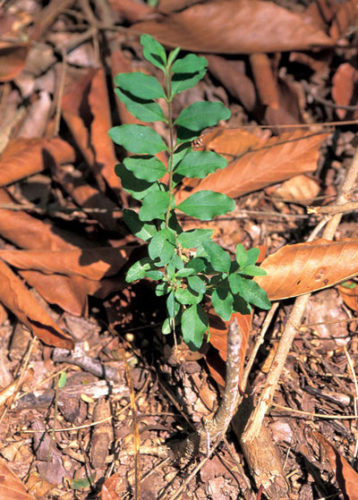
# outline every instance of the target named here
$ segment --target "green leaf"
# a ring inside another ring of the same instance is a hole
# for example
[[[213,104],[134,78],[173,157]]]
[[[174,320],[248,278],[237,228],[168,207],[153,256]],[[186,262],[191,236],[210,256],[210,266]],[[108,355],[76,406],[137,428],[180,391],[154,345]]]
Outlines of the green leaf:
[[[194,140],[198,138],[201,134],[201,132],[197,132],[187,129],[188,128],[178,126],[177,129],[177,135],[176,146],[180,145],[179,144]]]
[[[180,59],[176,60],[176,61],[171,68],[171,70],[174,74],[179,73],[196,73],[202,70],[208,66],[208,62],[205,58],[197,56],[194,54],[189,54],[184,57]]]
[[[168,285],[167,283],[163,282],[162,282],[158,284],[157,285],[155,288],[155,294],[158,296],[162,296],[167,294],[169,290]]]
[[[142,240],[146,241],[152,238],[157,231],[157,230],[154,224],[150,224],[140,221],[138,215],[135,211],[127,209],[123,209],[123,217],[124,221],[134,235]]]
[[[231,274],[228,278],[231,290],[234,294],[238,293],[245,301],[249,303],[262,309],[267,310],[271,308],[271,304],[264,289],[263,289],[255,282],[251,280],[244,278],[238,274]]]
[[[124,164],[117,164],[115,167],[115,172],[117,176],[121,179],[122,187],[127,191],[137,200],[141,200],[145,197],[150,193],[159,192],[164,185],[158,182],[154,183],[150,183],[146,181],[138,179],[134,176],[134,174],[127,169]]]
[[[206,284],[204,280],[197,276],[189,276],[187,281],[190,288],[196,292],[200,294],[205,294],[206,292]]]
[[[168,149],[159,134],[150,128],[142,125],[130,124],[117,126],[110,129],[108,133],[111,138],[115,143],[120,145],[129,151],[136,154],[155,154]]]
[[[172,258],[175,252],[175,236],[173,232],[169,229],[163,229],[155,234],[149,244],[148,248],[148,252],[150,257],[153,261],[159,259],[157,264],[163,265],[167,264]]]
[[[172,86],[172,97],[183,91],[193,87],[204,77],[206,73],[206,69],[205,69],[193,74],[180,74],[180,73],[173,75],[171,84]]]
[[[162,333],[163,335],[167,335],[171,333],[171,325],[170,318],[166,318],[163,323],[162,326]]]
[[[143,56],[150,62],[155,66],[163,70],[167,61],[166,53],[164,48],[161,44],[148,34],[142,34],[140,40],[143,47]]]
[[[151,122],[160,121],[167,122],[166,118],[161,107],[155,102],[141,99],[134,96],[129,92],[123,91],[116,87],[115,92],[119,98],[125,105],[130,113],[140,120],[146,122]]]
[[[177,238],[178,242],[181,246],[181,247],[186,249],[195,248],[202,244],[203,241],[210,239],[214,231],[210,229],[196,229],[194,230],[185,231],[179,234]]]
[[[242,268],[252,264],[255,264],[259,255],[260,251],[258,248],[253,248],[246,251],[243,245],[242,244],[238,244],[236,248],[236,259],[238,263]]]
[[[165,96],[163,89],[157,79],[152,76],[147,75],[142,72],[134,72],[130,73],[121,73],[115,76],[114,80],[116,85],[122,90],[124,90],[135,96],[145,100],[150,100],[160,98],[164,98]]]
[[[146,274],[146,270],[147,272],[151,267],[150,262],[148,257],[147,257],[140,260],[139,260],[132,265],[127,272],[126,277],[126,282],[131,282],[139,280],[144,278]]]
[[[150,193],[144,198],[142,206],[139,212],[139,219],[142,221],[151,221],[157,218],[163,220],[169,205],[169,192],[165,191],[159,191],[157,192]]]
[[[225,120],[229,118],[231,113],[221,102],[196,102],[184,109],[179,115],[175,122],[175,125],[180,126],[192,131],[200,131],[208,127],[216,125],[221,120]]]
[[[182,315],[181,322],[181,327],[184,340],[189,346],[193,350],[199,349],[201,347],[203,339],[205,333],[208,329],[208,318],[201,306],[197,305],[193,305],[185,310]]]
[[[197,273],[202,272],[205,270],[206,264],[205,266],[205,262],[202,258],[194,257],[187,263],[185,267],[191,269],[192,269]]]
[[[204,221],[211,220],[214,216],[226,214],[226,213],[234,210],[235,206],[234,200],[221,193],[203,190],[196,193],[190,196],[177,206],[177,209],[188,215],[192,216]]]
[[[65,387],[67,382],[67,373],[63,371],[60,374],[58,381],[58,386],[60,389]]]
[[[203,295],[191,290],[188,288],[179,288],[173,293],[175,293],[175,297],[177,301],[181,304],[186,305],[191,305],[200,303],[203,297]]]
[[[174,296],[174,292],[173,291],[168,295],[166,303],[168,313],[171,318],[174,318],[178,313],[180,309],[180,304],[176,301]]]
[[[179,48],[181,47],[177,47],[169,53],[168,60],[168,66],[171,66],[175,60],[179,53],[181,49]]]
[[[165,165],[159,160],[155,157],[151,156],[140,156],[142,157],[130,156],[132,157],[125,158],[123,162],[127,169],[134,173],[136,178],[150,182],[153,182],[161,178],[167,171]]]
[[[210,262],[212,266],[215,271],[227,273],[230,271],[231,261],[230,256],[222,247],[215,243],[211,240],[207,240],[202,243],[202,245],[206,252],[208,256]]]
[[[203,178],[219,169],[224,169],[227,165],[227,160],[223,156],[211,151],[192,151],[186,154],[180,163],[175,169],[175,173],[191,178]]]
[[[177,278],[183,278],[194,275],[195,274],[195,270],[191,268],[186,268],[184,267],[175,273]]]
[[[240,268],[240,269],[239,273],[244,275],[253,276],[263,276],[267,275],[267,272],[263,269],[258,266],[251,264],[252,265],[248,265],[243,268]]]
[[[145,272],[145,277],[151,280],[155,280],[155,281],[164,279],[163,278],[163,274],[161,271],[157,270],[150,270]]]
[[[212,300],[212,304],[217,314],[225,321],[229,321],[233,311],[233,305],[234,299],[229,289],[224,287],[216,287],[213,291],[211,298]]]

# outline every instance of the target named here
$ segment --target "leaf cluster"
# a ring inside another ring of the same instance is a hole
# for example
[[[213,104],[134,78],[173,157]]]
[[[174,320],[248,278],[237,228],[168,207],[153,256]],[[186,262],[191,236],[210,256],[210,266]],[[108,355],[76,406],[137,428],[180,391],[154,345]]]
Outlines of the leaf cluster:
[[[140,72],[122,73],[115,77],[116,93],[133,115],[143,122],[163,121],[169,129],[169,139],[167,143],[152,127],[143,125],[122,125],[111,128],[109,134],[113,141],[131,153],[115,170],[124,187],[141,205],[139,211],[125,209],[124,220],[134,234],[148,243],[148,256],[138,261],[129,269],[126,279],[130,282],[145,278],[158,282],[155,289],[157,295],[166,297],[167,318],[162,327],[163,334],[171,333],[180,325],[184,340],[193,349],[200,348],[209,323],[206,307],[210,302],[219,316],[228,321],[234,311],[249,313],[252,305],[265,309],[271,307],[265,291],[250,278],[266,274],[256,264],[259,252],[256,248],[246,251],[242,245],[237,246],[235,260],[231,260],[230,254],[212,240],[212,231],[207,229],[183,230],[177,218],[180,212],[203,221],[211,220],[216,216],[225,214],[235,209],[234,201],[224,194],[208,190],[196,192],[177,205],[174,196],[174,188],[185,178],[204,178],[209,174],[226,166],[226,159],[217,153],[206,151],[193,151],[190,142],[200,136],[202,130],[230,117],[230,111],[220,102],[196,102],[181,111],[177,117],[173,117],[172,101],[176,95],[196,85],[206,74],[207,60],[191,53],[179,59],[179,47],[167,55],[163,46],[149,35],[142,35],[143,56],[162,72],[162,81]],[[168,160],[167,165],[155,155],[166,152]],[[158,104],[164,101],[165,107]]]

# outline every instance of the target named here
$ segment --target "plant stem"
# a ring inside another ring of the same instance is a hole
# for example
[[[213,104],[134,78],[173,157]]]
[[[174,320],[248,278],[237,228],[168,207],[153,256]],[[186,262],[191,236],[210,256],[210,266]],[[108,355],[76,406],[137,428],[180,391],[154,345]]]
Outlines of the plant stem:
[[[166,98],[168,106],[168,113],[169,135],[169,148],[168,171],[169,179],[168,183],[169,197],[169,201],[168,208],[166,213],[165,222],[165,227],[168,228],[169,224],[169,220],[173,196],[173,168],[174,142],[174,131],[173,114],[172,101],[171,82],[170,67],[167,67],[165,73],[165,84]]]

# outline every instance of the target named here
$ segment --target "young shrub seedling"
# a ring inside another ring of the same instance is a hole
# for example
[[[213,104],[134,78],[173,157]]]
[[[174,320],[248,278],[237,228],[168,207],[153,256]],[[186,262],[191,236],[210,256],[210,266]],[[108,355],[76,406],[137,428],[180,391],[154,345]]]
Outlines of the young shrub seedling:
[[[123,186],[141,205],[138,213],[133,210],[124,210],[124,220],[134,234],[148,243],[148,256],[136,262],[129,270],[126,277],[127,282],[148,278],[157,282],[155,290],[156,296],[166,296],[167,317],[162,327],[162,334],[174,333],[179,324],[185,342],[193,349],[199,349],[209,326],[206,308],[211,303],[217,314],[225,321],[229,320],[233,312],[249,313],[252,305],[268,310],[271,305],[264,290],[250,278],[266,274],[256,263],[260,249],[254,248],[246,251],[240,243],[236,249],[236,260],[231,260],[230,254],[212,240],[212,230],[206,229],[183,230],[178,219],[179,212],[206,222],[235,209],[235,202],[223,193],[205,190],[194,193],[179,204],[175,203],[174,190],[184,178],[204,178],[209,174],[226,166],[226,159],[212,151],[192,151],[192,141],[199,137],[202,130],[230,117],[230,112],[221,102],[197,102],[182,110],[177,118],[173,116],[173,99],[180,93],[194,86],[206,73],[207,59],[190,54],[178,59],[179,47],[167,54],[162,45],[147,34],[141,36],[144,57],[163,72],[162,83],[154,77],[140,72],[118,74],[115,78],[117,95],[135,117],[144,122],[163,121],[170,131],[167,145],[156,131],[149,126],[128,124],[114,127],[108,132],[113,141],[133,154],[115,168]],[[168,154],[167,166],[154,155],[164,151]],[[158,99],[166,101],[166,113],[158,103]]]

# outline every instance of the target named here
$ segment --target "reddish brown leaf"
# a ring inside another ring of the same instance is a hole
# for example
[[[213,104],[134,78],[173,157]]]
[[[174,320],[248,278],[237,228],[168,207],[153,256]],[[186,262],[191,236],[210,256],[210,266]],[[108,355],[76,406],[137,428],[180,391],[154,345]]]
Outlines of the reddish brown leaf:
[[[0,158],[0,185],[3,186],[43,170],[50,159],[59,163],[69,163],[75,161],[75,153],[72,147],[66,142],[58,138],[48,139],[30,139],[20,138],[11,141],[3,152]]]
[[[179,46],[183,49],[191,51],[229,54],[302,50],[306,50],[316,46],[326,47],[332,45],[332,40],[314,24],[310,24],[302,15],[287,10],[273,3],[259,0],[219,0],[197,4],[181,12],[170,14],[159,21],[148,21],[136,24],[132,27],[137,31],[150,34],[161,42],[171,47]]]
[[[225,364],[227,357],[227,336],[230,323],[235,319],[238,321],[242,338],[240,349],[240,368],[239,383],[241,382],[246,352],[248,344],[249,334],[251,328],[252,318],[252,314],[244,315],[240,313],[233,313],[233,314],[230,320],[225,322],[214,313],[209,311],[210,334],[209,341],[213,349],[208,352],[206,356],[206,362],[209,368],[211,374],[215,381],[221,386],[225,386]]]
[[[134,0],[108,0],[113,10],[118,12],[127,20],[132,23],[137,22],[146,18],[154,13],[154,9],[145,3],[140,3]]]
[[[89,131],[80,114],[81,106],[83,106],[84,100],[92,79],[95,73],[95,70],[91,68],[79,76],[69,77],[61,103],[62,114],[82,154],[89,165],[94,165],[94,156],[93,151],[89,145]]]
[[[306,205],[310,205],[318,194],[320,190],[319,184],[316,180],[309,177],[305,175],[298,175],[286,181],[280,186],[273,190],[270,194],[274,197],[280,198],[287,202],[292,202]]]
[[[354,92],[355,85],[358,79],[358,73],[352,65],[348,63],[342,63],[337,69],[332,79],[332,96],[335,103],[339,105],[346,106],[351,104],[351,100]],[[342,119],[346,116],[348,110],[336,108],[336,112],[339,118]]]
[[[358,474],[347,461],[325,437],[318,432],[314,432],[313,435],[323,446],[326,451],[332,470],[336,476],[339,485],[343,493],[347,496],[348,500],[358,500]]]
[[[96,169],[106,181],[112,189],[119,189],[121,185],[119,178],[115,173],[114,168],[117,161],[115,156],[113,143],[108,134],[108,130],[112,127],[110,111],[110,105],[107,91],[107,87],[105,75],[103,69],[99,69],[93,78],[89,95],[89,102],[91,111],[93,115],[93,120],[91,126],[91,140],[95,153]]]
[[[48,313],[43,309],[23,283],[2,260],[0,263],[0,301],[17,316],[19,320],[30,328],[31,331],[45,343],[49,345],[63,348],[72,349],[73,343],[71,337],[62,331]]]
[[[0,46],[0,82],[4,82],[9,81],[16,77],[23,69],[29,48],[28,44],[11,44],[11,45]]]
[[[208,176],[197,184],[191,192],[187,192],[182,189],[177,195],[177,201],[181,201],[194,192],[207,189],[223,193],[233,198],[237,197],[287,179],[300,173],[314,172],[317,166],[320,145],[328,134],[320,134],[312,135],[297,131],[283,134],[279,138],[275,137],[260,143],[260,147],[239,157],[232,160],[227,167]],[[220,135],[215,136],[215,143],[208,142],[206,148],[213,150],[220,154],[237,156],[241,153],[234,152],[235,148],[239,149],[236,141],[242,141],[244,147],[246,141],[254,143],[253,135],[239,129],[223,129]],[[246,151],[243,146],[241,151]]]
[[[30,250],[0,250],[0,257],[11,265],[20,269],[33,270],[37,270],[49,274],[57,273],[69,276],[80,276],[92,280],[99,280],[106,276],[111,276],[117,273],[128,260],[131,250],[108,247],[109,248],[81,249],[76,249],[64,251]]]
[[[257,90],[262,104],[272,107],[274,109],[278,109],[279,103],[279,91],[277,83],[277,80],[273,74],[271,60],[265,53],[255,53],[250,55],[250,62]]]
[[[25,487],[21,480],[14,474],[8,466],[5,461],[1,460],[0,463],[0,496],[1,500],[35,500],[35,498],[27,492]]]
[[[345,304],[353,310],[357,312],[358,312],[358,286],[356,282],[352,281],[348,281],[347,284],[352,286],[352,288],[347,287],[349,286],[344,286],[342,285],[338,286],[338,290]]]
[[[209,65],[209,70],[222,84],[230,93],[234,97],[243,104],[247,111],[253,111],[256,101],[256,95],[255,88],[251,79],[246,76],[245,71],[245,62],[242,60],[232,60],[216,55],[206,55]]]
[[[101,500],[121,500],[122,498],[116,491],[117,487],[120,491],[121,490],[122,480],[118,473],[114,473],[116,474],[111,475],[104,483],[101,490]]]
[[[8,209],[0,208],[0,235],[21,248],[36,249],[61,250],[77,248],[79,246],[88,246],[90,243],[83,239],[78,235],[53,226],[45,223],[34,217],[22,211],[15,211]],[[9,203],[13,205],[13,201],[4,189],[0,189],[0,203],[5,204]]]
[[[338,283],[358,274],[358,240],[350,239],[334,242],[322,239],[311,242],[285,246],[267,258],[262,262],[261,267],[267,271],[267,275],[255,278],[256,282],[265,289],[271,300],[279,300],[326,288]]]

